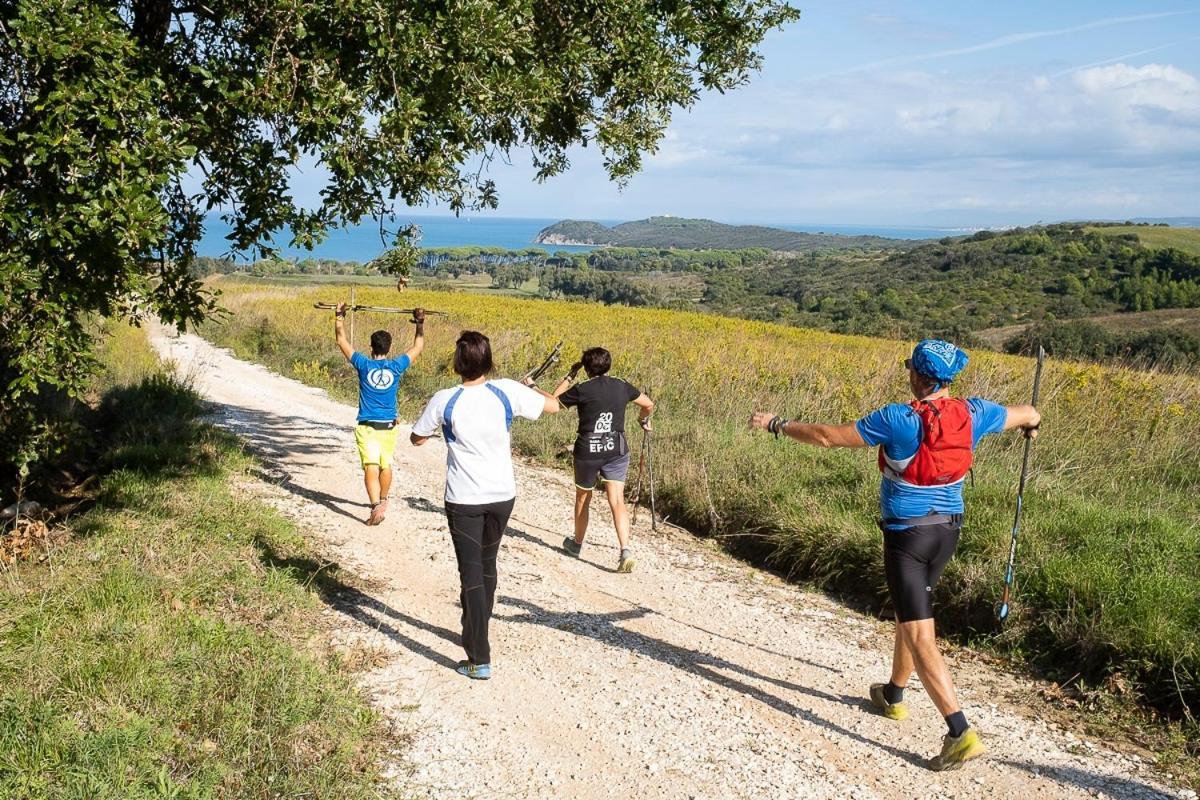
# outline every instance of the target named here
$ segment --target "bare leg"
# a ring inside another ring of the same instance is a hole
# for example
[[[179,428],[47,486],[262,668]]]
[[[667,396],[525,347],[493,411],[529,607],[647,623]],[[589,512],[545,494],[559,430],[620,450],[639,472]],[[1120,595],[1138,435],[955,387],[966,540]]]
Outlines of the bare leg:
[[[364,481],[370,504],[374,505],[378,503],[381,495],[380,476],[380,470],[377,464],[369,464],[364,467]]]
[[[589,522],[590,506],[593,491],[576,488],[576,494],[574,511],[575,541],[579,546],[583,544]]]
[[[893,685],[900,688],[906,687],[914,669],[914,663],[912,655],[907,646],[902,635],[899,621],[897,619],[896,626],[892,669],[890,681]]]
[[[380,486],[379,499],[385,499],[389,497],[393,473],[390,466],[379,472],[379,482]]]
[[[901,640],[925,689],[943,717],[951,715],[960,710],[951,676],[937,647],[933,618],[897,624],[898,642]],[[894,663],[893,670],[893,678],[897,670]]]
[[[617,536],[620,548],[624,550],[629,547],[630,539],[630,522],[624,498],[624,482],[605,482],[604,487],[612,513]]]

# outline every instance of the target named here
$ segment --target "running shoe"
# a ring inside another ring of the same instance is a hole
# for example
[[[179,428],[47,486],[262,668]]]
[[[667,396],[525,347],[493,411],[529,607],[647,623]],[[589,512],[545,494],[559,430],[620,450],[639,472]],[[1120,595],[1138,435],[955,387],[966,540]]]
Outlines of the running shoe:
[[[622,550],[620,556],[617,568],[617,573],[631,573],[633,570],[636,562],[632,554],[627,550]]]
[[[491,671],[490,664],[475,665],[467,661],[460,661],[455,672],[475,680],[488,680],[491,676]]]
[[[943,771],[961,768],[965,762],[980,756],[987,751],[978,733],[972,728],[968,728],[960,737],[953,737],[948,734],[944,736],[942,749],[940,754],[929,761],[929,768],[934,771]]]
[[[905,702],[889,703],[884,693],[885,684],[877,683],[870,686],[869,692],[871,704],[886,718],[898,721],[906,719],[909,713]]]
[[[569,554],[575,557],[579,557],[581,555],[582,545],[576,542],[573,537],[566,537],[563,541],[563,549]]]

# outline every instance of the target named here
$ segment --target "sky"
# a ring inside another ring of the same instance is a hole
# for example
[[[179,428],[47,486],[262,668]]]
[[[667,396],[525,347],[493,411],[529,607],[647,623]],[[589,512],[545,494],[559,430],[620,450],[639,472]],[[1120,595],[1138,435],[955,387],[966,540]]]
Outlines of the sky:
[[[801,20],[769,36],[763,46],[765,66],[746,86],[727,94],[706,94],[690,111],[677,113],[660,148],[623,190],[608,181],[593,149],[573,151],[573,169],[545,183],[535,183],[527,154],[514,151],[511,163],[493,165],[502,216],[629,220],[656,214],[705,217],[731,222],[961,226],[991,226],[1061,220],[1200,215],[1200,5],[1196,2],[1056,2],[1017,0],[984,3],[863,0],[796,0]],[[315,174],[300,178],[294,187],[301,202],[319,189]]]

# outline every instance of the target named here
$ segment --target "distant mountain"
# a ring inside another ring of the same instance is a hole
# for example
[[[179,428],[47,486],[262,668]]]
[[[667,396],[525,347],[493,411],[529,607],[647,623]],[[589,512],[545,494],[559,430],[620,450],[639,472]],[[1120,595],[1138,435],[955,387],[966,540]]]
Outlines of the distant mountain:
[[[535,239],[537,243],[551,245],[600,245],[643,248],[718,249],[728,250],[758,248],[788,252],[817,252],[839,250],[873,250],[916,247],[921,242],[866,235],[854,236],[797,232],[762,226],[725,224],[709,220],[659,216],[609,227],[595,221],[563,220],[542,230]]]

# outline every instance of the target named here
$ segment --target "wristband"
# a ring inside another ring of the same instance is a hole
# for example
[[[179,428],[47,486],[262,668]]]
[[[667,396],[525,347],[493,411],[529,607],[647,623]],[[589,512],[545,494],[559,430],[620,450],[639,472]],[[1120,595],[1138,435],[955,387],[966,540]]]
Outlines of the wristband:
[[[768,424],[767,431],[773,433],[776,439],[778,439],[784,427],[790,420],[783,418],[779,416],[775,416]]]

